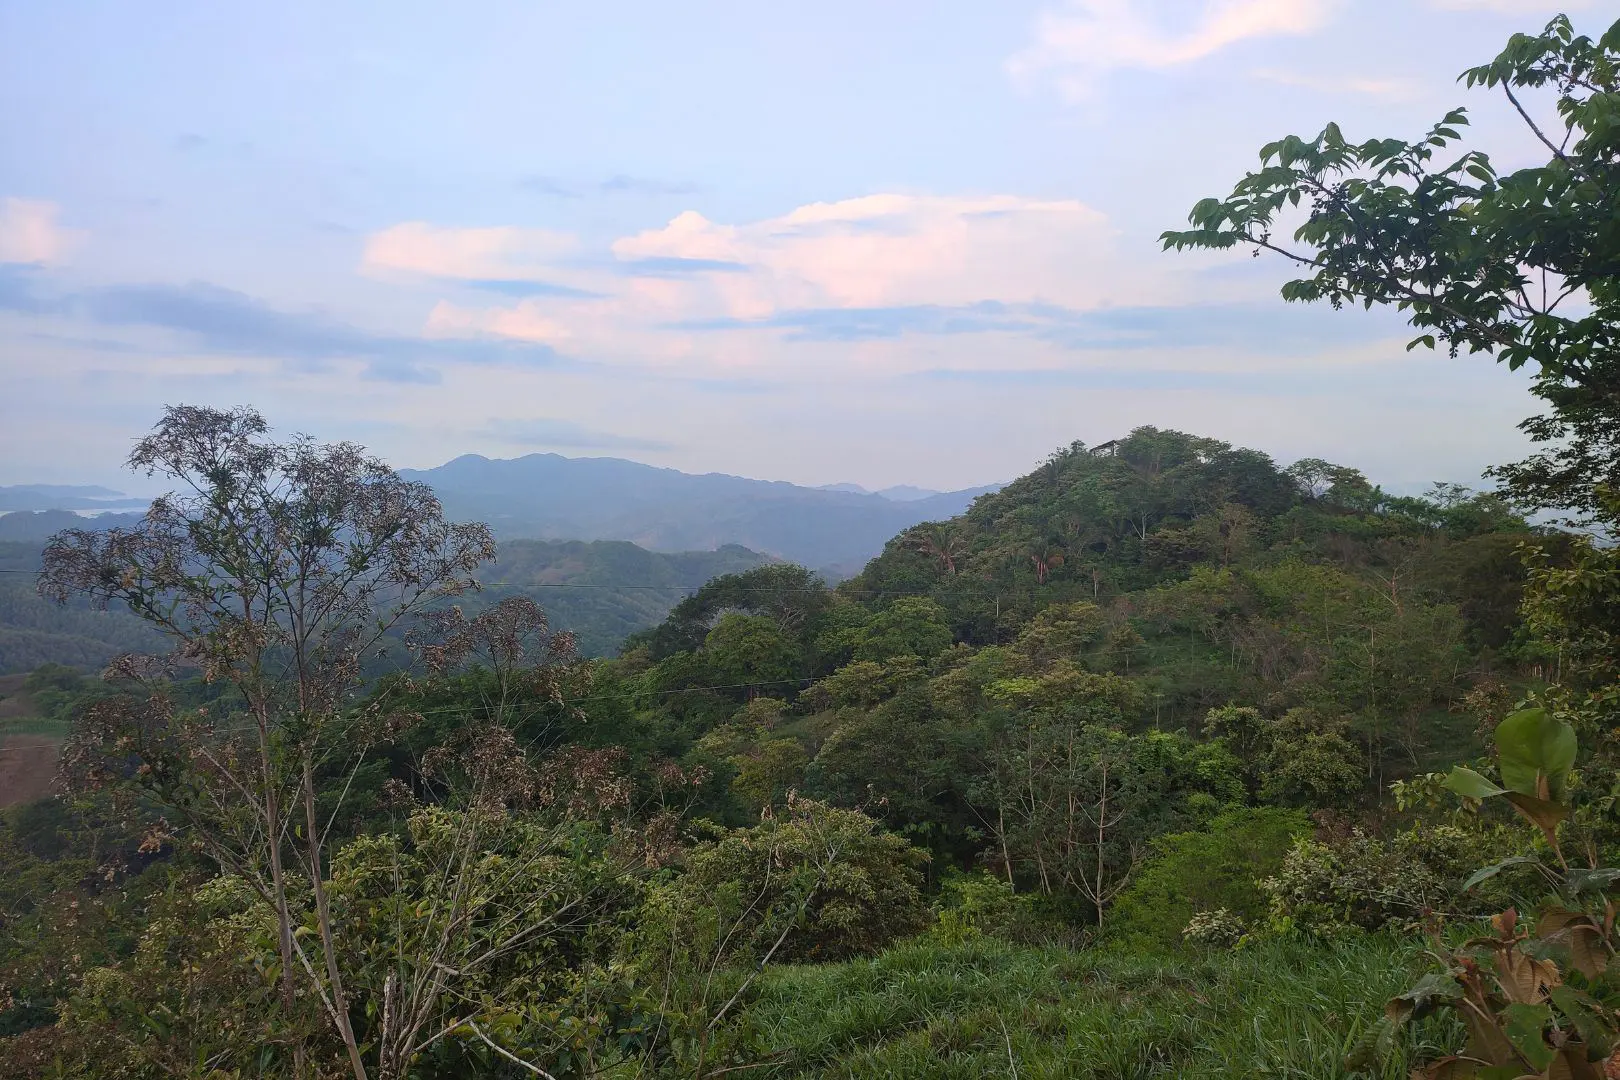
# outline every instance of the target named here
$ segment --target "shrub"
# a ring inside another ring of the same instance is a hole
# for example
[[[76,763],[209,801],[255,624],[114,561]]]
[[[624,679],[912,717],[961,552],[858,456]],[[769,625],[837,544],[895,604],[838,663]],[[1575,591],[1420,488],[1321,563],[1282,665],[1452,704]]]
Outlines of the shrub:
[[[1050,915],[1043,916],[1036,897],[1030,894],[1016,894],[1011,884],[1003,878],[982,872],[950,875],[942,883],[941,892],[935,903],[934,936],[947,945],[958,945],[982,936],[993,936],[1016,942],[1046,941],[1062,935]]]
[[[836,959],[875,952],[896,939],[924,929],[928,913],[921,894],[921,866],[929,857],[864,814],[789,795],[785,813],[749,828],[729,830],[716,839],[693,846],[680,877],[653,890],[644,909],[639,945],[667,954],[677,940],[683,952],[705,937],[704,926],[716,931],[715,945],[736,959]]]
[[[1459,913],[1487,913],[1499,897],[1497,890],[1464,891],[1461,887],[1482,856],[1481,837],[1450,824],[1410,828],[1387,840],[1374,837],[1357,828],[1340,837],[1299,839],[1283,860],[1280,871],[1260,884],[1269,897],[1273,923],[1314,934],[1333,935],[1347,932],[1415,929],[1429,911],[1441,910]]]
[[[1237,945],[1246,935],[1247,928],[1243,919],[1223,907],[1211,911],[1201,912],[1193,916],[1183,931],[1184,940],[1191,945],[1214,947],[1229,947]]]
[[[1110,938],[1140,946],[1173,946],[1182,940],[1184,930],[1197,913],[1222,909],[1250,926],[1264,921],[1269,901],[1258,880],[1281,868],[1294,838],[1308,830],[1308,820],[1300,812],[1273,808],[1243,808],[1219,814],[1205,830],[1167,835],[1155,841],[1156,854],[1115,904]]]

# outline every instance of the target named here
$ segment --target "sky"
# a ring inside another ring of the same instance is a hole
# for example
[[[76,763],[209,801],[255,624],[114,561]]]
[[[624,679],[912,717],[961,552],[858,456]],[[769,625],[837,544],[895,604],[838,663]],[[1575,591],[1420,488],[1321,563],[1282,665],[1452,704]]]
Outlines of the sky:
[[[1415,136],[1457,104],[1471,109],[1470,141],[1507,166],[1533,163],[1535,150],[1499,95],[1462,89],[1455,76],[1562,9],[1595,33],[1602,5],[1521,0],[799,0],[255,3],[0,0],[0,483],[99,483],[144,492],[119,466],[167,403],[256,406],[280,432],[362,442],[398,467],[430,467],[461,454],[604,456],[794,482],[957,488],[1012,479],[1071,441],[1103,442],[1144,423],[1218,437],[1289,461],[1312,455],[1355,466],[1397,490],[1439,479],[1467,482],[1525,449],[1515,423],[1537,410],[1523,379],[1483,358],[1412,352],[1398,316],[1284,304],[1285,266],[1239,253],[1164,254],[1157,240],[1201,197],[1226,193],[1269,140],[1339,122],[1350,137]]]

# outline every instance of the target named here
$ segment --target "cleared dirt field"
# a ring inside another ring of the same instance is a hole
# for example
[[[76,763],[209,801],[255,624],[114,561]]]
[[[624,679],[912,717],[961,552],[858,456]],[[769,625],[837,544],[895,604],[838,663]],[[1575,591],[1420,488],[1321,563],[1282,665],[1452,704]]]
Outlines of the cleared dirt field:
[[[24,675],[0,676],[0,808],[31,801],[49,795],[54,788],[60,741],[46,729],[33,702],[23,689]]]

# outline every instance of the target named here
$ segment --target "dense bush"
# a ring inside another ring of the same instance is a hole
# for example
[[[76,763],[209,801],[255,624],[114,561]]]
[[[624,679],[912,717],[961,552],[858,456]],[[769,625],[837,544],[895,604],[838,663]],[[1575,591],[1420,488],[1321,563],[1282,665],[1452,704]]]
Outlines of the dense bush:
[[[1309,830],[1308,821],[1301,812],[1274,808],[1247,808],[1228,811],[1216,817],[1206,829],[1163,836],[1154,843],[1155,853],[1116,903],[1109,939],[1138,946],[1168,946],[1179,942],[1190,922],[1201,913],[1223,909],[1246,925],[1263,923],[1268,911],[1268,897],[1258,882],[1279,870],[1295,839]]]
[[[1059,915],[1033,895],[1015,893],[1013,885],[1004,878],[981,872],[951,875],[944,880],[935,903],[935,924],[931,933],[942,943],[956,945],[987,935],[1025,944],[1048,944],[1060,941],[1080,943],[1088,939],[1083,932],[1075,932]]]
[[[884,832],[866,815],[793,796],[782,813],[750,828],[730,830],[696,846],[687,854],[684,872],[672,881],[654,889],[645,904],[640,942],[676,961],[675,952],[689,953],[704,935],[698,928],[708,923],[717,931],[713,939],[736,957],[827,960],[871,953],[926,926],[928,913],[921,889],[925,855],[898,836]]]
[[[1359,828],[1324,838],[1301,837],[1288,851],[1279,870],[1260,884],[1270,900],[1272,921],[1281,928],[1328,936],[1349,932],[1417,929],[1430,912],[1484,913],[1490,911],[1514,879],[1510,873],[1495,880],[1485,890],[1462,891],[1467,877],[1482,864],[1513,853],[1510,849],[1493,853],[1491,843],[1454,825],[1428,825],[1407,829],[1386,840],[1370,835]]]

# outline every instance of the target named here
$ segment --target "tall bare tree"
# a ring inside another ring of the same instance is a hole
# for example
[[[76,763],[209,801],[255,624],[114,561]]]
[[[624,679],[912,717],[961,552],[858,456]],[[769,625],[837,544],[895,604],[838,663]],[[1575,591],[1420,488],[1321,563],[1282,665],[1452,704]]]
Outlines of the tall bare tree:
[[[438,600],[475,588],[473,569],[494,556],[495,545],[485,525],[448,523],[431,489],[405,480],[353,443],[319,444],[304,435],[275,443],[263,418],[254,410],[174,406],[130,454],[130,468],[175,484],[131,530],[60,532],[46,544],[39,590],[57,601],[84,595],[104,606],[119,602],[166,634],[175,646],[165,658],[122,658],[111,673],[138,678],[149,690],[145,701],[117,698],[92,710],[71,741],[64,762],[91,782],[125,780],[157,799],[225,870],[246,880],[276,912],[282,1008],[295,1015],[301,971],[344,1045],[355,1077],[368,1075],[350,1018],[325,886],[329,824],[317,812],[316,775],[332,753],[353,754],[377,733],[380,716],[353,716],[350,707],[367,661],[379,658],[400,621]],[[224,709],[178,709],[162,676],[178,664],[234,691]],[[313,910],[322,955],[312,959],[294,931],[306,902]],[[296,1072],[306,1070],[303,1042],[292,1038]],[[290,865],[308,882],[294,884]]]

